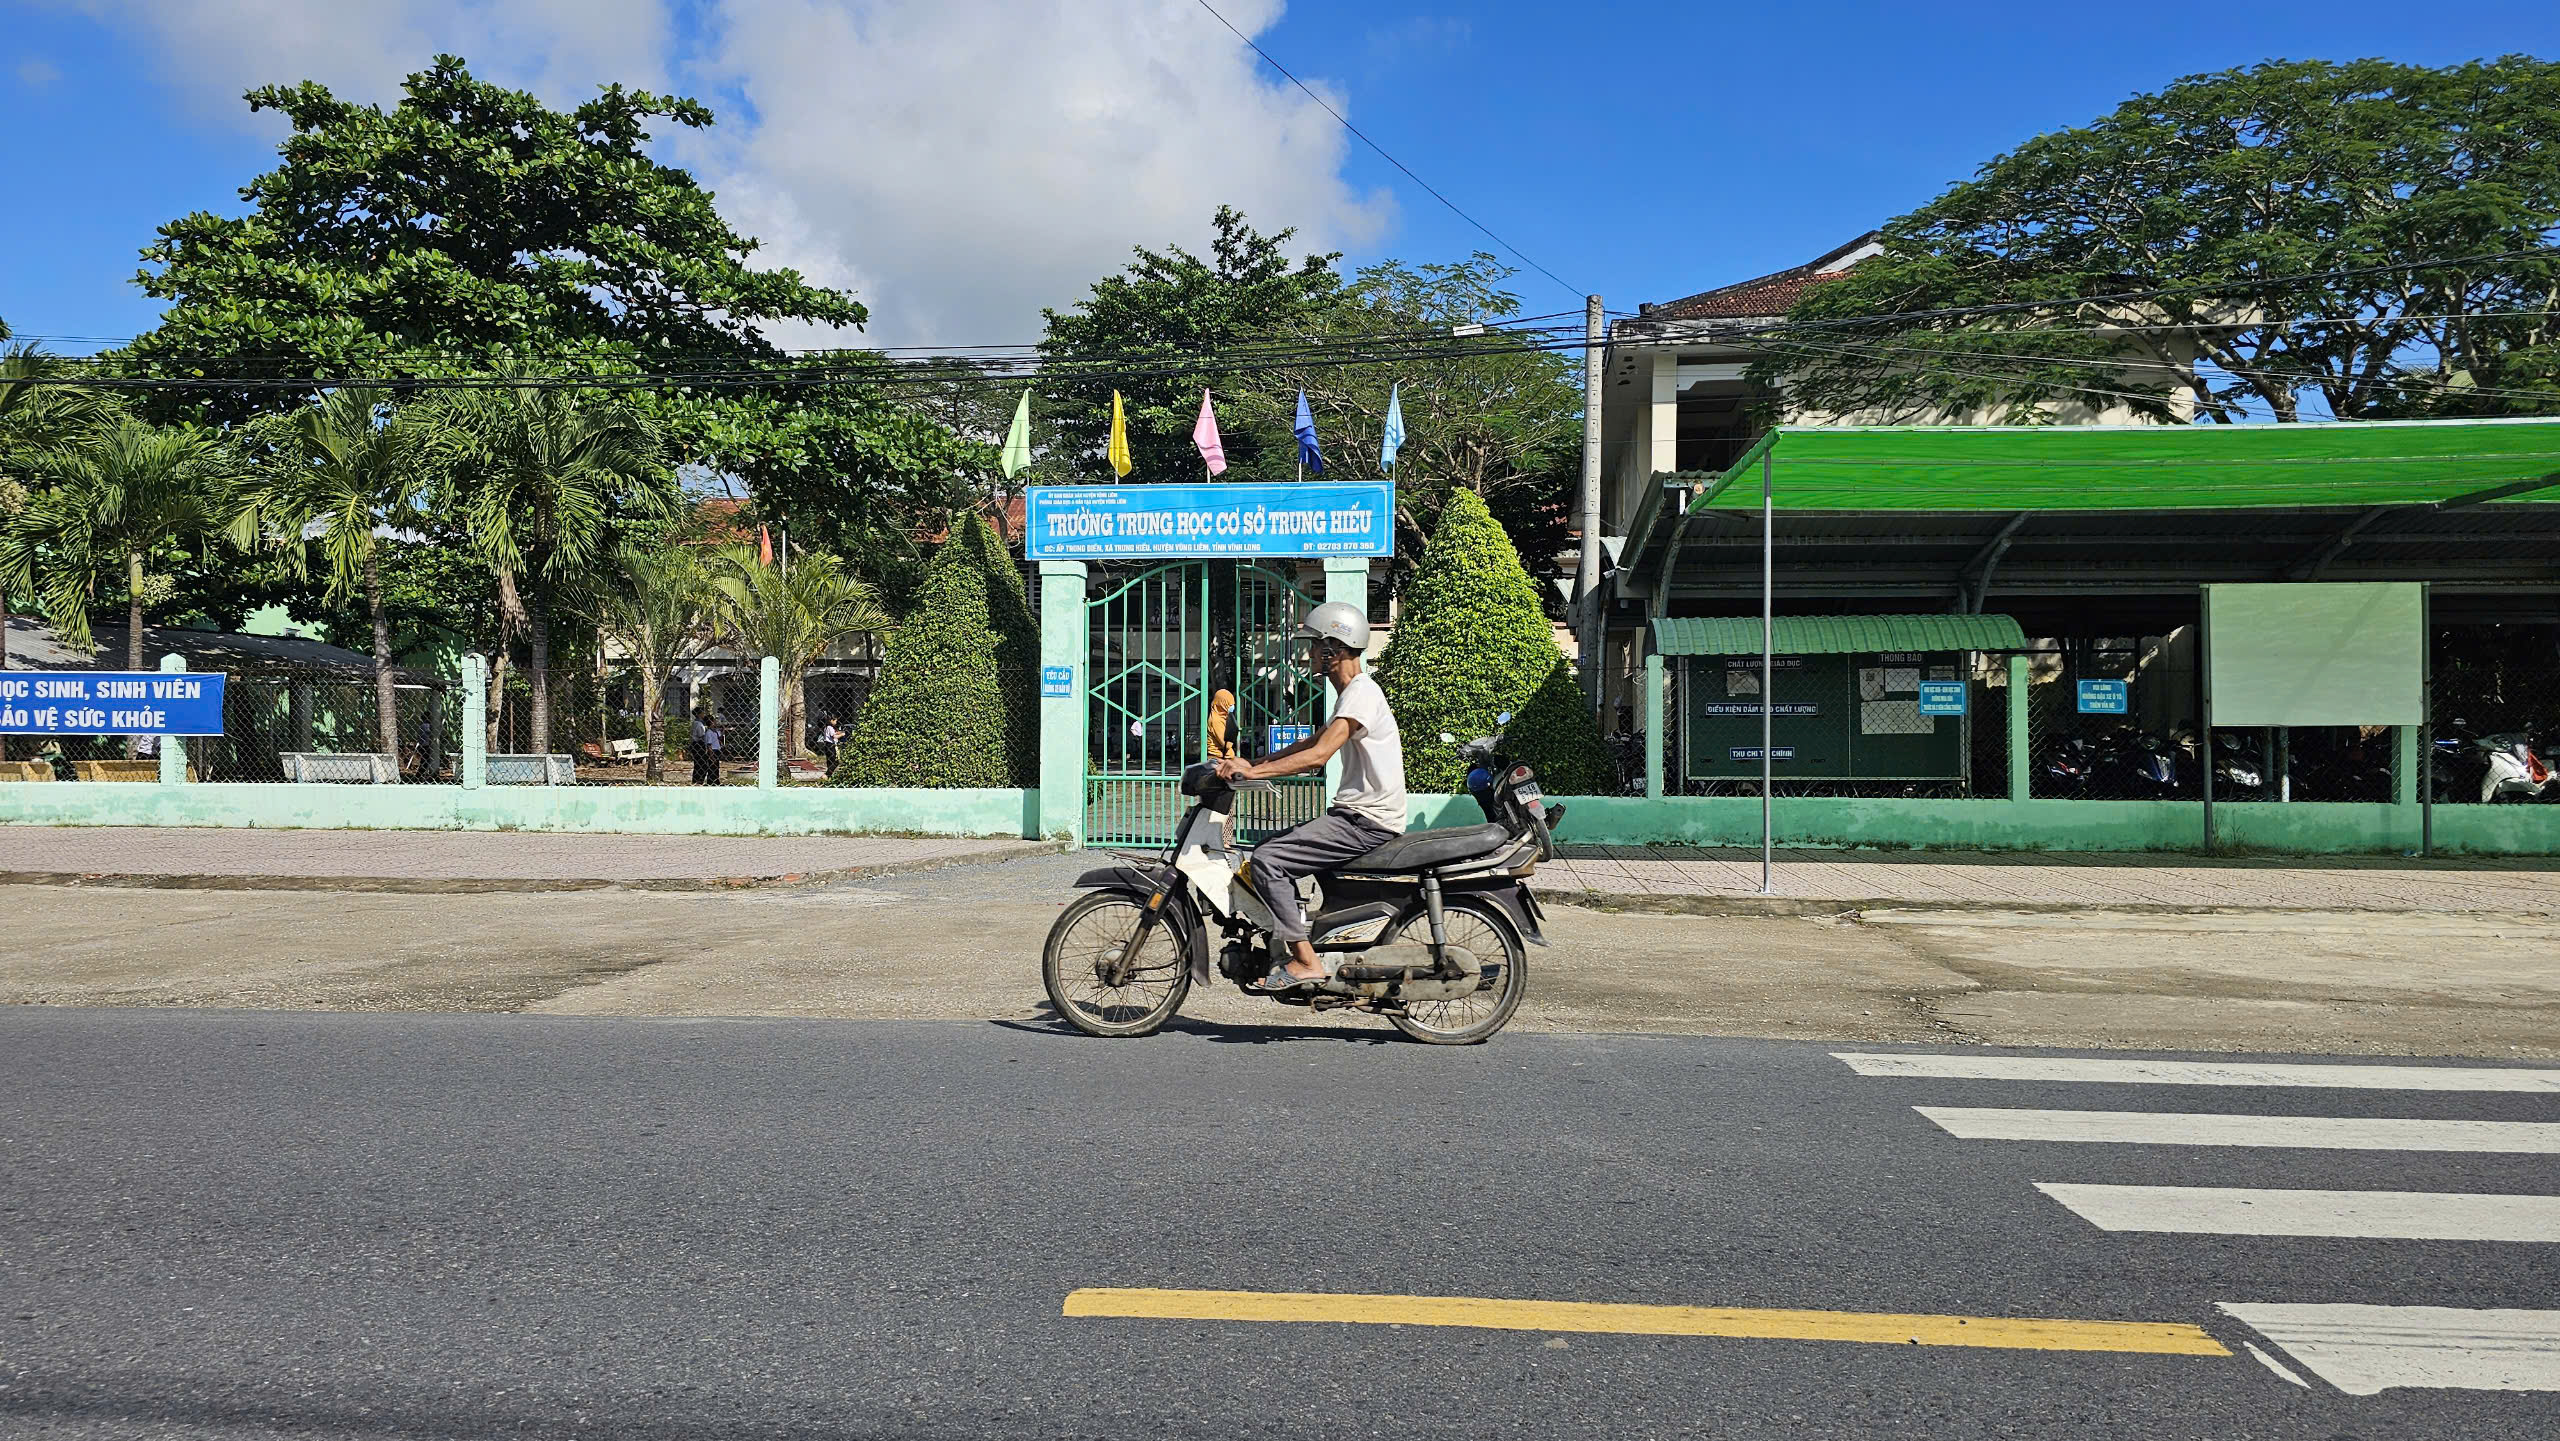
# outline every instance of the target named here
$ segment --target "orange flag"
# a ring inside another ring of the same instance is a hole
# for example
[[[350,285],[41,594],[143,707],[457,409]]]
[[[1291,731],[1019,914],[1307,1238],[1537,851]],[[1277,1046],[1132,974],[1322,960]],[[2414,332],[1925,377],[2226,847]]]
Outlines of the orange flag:
[[[775,555],[769,531],[766,527],[759,525],[759,549],[760,563],[765,566],[773,566]]]

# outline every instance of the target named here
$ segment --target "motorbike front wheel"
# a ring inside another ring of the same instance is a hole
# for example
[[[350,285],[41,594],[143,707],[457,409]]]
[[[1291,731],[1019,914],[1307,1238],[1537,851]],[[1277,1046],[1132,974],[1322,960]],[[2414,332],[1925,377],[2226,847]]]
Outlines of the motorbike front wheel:
[[[1411,1001],[1405,1013],[1389,1017],[1406,1036],[1431,1044],[1462,1045],[1482,1043],[1501,1029],[1516,1011],[1525,993],[1525,946],[1501,912],[1488,902],[1459,899],[1445,909],[1447,942],[1475,953],[1481,967],[1482,982],[1476,991],[1454,1000]],[[1422,929],[1425,923],[1417,919],[1407,930]]]
[[[1144,899],[1129,893],[1101,890],[1068,905],[1050,932],[1043,951],[1042,978],[1051,1004],[1061,1017],[1082,1032],[1099,1037],[1133,1037],[1153,1034],[1177,1013],[1191,985],[1189,959],[1177,929],[1160,918],[1133,952],[1125,955],[1128,941],[1148,915]]]

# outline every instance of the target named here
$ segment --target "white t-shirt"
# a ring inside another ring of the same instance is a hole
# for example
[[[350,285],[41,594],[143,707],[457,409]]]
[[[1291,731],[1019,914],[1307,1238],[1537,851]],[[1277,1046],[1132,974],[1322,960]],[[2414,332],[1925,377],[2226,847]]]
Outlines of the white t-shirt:
[[[1333,716],[1354,721],[1353,734],[1338,753],[1342,760],[1341,781],[1333,801],[1333,807],[1354,812],[1400,835],[1407,829],[1407,802],[1399,727],[1376,680],[1364,671],[1340,692]]]

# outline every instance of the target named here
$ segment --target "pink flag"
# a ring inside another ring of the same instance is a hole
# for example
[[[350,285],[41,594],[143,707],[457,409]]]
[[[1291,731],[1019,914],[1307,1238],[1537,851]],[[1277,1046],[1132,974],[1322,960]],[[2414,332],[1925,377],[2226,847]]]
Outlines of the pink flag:
[[[1209,473],[1213,476],[1223,473],[1227,465],[1208,390],[1204,389],[1202,403],[1192,437]]]

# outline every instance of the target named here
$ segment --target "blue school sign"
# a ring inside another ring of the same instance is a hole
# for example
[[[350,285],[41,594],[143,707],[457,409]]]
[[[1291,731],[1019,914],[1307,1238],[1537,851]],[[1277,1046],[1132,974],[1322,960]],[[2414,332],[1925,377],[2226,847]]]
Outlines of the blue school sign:
[[[2121,680],[2081,679],[2076,682],[2077,711],[2082,714],[2126,715],[2129,708],[2128,683]]]
[[[1237,484],[1036,487],[1026,492],[1027,556],[1032,561],[1065,560],[1352,556],[1387,556],[1393,553],[1393,484],[1357,483]]]
[[[70,735],[218,735],[223,733],[223,674],[167,672],[10,672],[0,673],[0,734]]]

